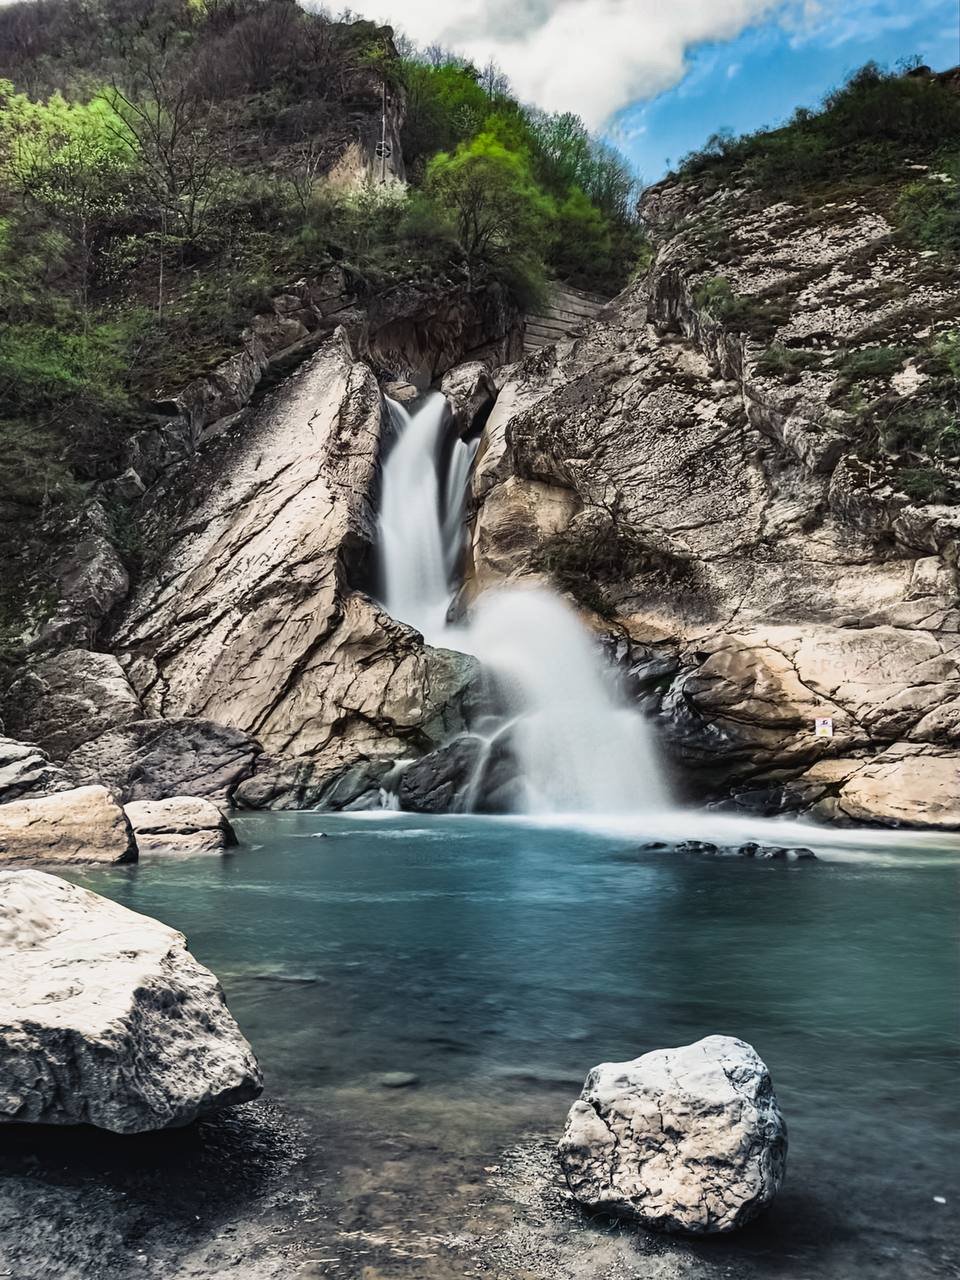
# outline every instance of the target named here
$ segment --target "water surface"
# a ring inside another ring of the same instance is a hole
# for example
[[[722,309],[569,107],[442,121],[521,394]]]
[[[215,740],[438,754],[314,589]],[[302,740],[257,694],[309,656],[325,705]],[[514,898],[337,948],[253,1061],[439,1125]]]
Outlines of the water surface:
[[[956,1209],[956,852],[886,842],[812,863],[755,862],[640,851],[636,836],[491,819],[297,813],[240,817],[241,848],[230,857],[156,858],[131,867],[78,872],[80,882],[184,930],[194,953],[222,977],[230,1005],[265,1066],[270,1092],[320,1116],[350,1096],[382,1126],[435,1132],[438,1167],[462,1131],[487,1161],[495,1143],[557,1134],[589,1067],[720,1032],[752,1042],[769,1066],[790,1128],[791,1159],[776,1232],[744,1237],[740,1274],[815,1276],[955,1275],[949,1222]],[[419,1087],[388,1099],[378,1077],[389,1070],[416,1073]]]

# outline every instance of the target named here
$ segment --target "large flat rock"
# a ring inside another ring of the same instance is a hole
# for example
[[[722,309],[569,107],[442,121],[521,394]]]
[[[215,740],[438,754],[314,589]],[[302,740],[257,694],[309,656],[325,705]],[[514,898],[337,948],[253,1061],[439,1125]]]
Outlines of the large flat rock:
[[[183,934],[57,877],[36,871],[0,871],[0,948],[5,956],[0,977],[0,1122],[92,1125],[123,1134],[183,1126],[201,1114],[258,1096],[263,1081],[253,1053],[230,1014],[217,979],[188,952]]]
[[[107,788],[96,784],[63,791],[44,797],[23,799],[0,805],[0,862],[61,863],[118,863],[136,860],[137,848],[129,821]]]

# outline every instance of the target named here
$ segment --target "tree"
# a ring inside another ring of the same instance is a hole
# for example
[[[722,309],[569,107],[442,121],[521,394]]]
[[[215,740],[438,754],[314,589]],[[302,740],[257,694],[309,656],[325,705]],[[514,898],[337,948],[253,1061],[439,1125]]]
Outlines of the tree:
[[[490,261],[526,252],[536,254],[542,249],[552,203],[536,185],[526,155],[509,149],[490,133],[481,133],[470,142],[461,144],[454,153],[440,153],[428,164],[427,188],[432,197],[454,216],[458,240],[469,260],[485,259]]]
[[[94,249],[107,224],[124,210],[124,186],[128,173],[132,138],[123,136],[123,123],[103,100],[72,104],[56,93],[47,102],[35,102],[15,92],[9,82],[0,82],[0,175],[15,194],[38,210],[65,233],[73,248],[77,272],[77,293],[82,311],[87,310]]]

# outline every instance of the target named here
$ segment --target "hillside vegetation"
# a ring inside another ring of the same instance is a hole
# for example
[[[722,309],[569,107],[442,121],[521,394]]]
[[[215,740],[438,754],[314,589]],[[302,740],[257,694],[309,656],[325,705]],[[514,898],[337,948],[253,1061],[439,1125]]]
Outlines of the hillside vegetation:
[[[0,519],[18,532],[0,602],[0,625],[17,628],[17,557],[32,571],[98,481],[115,473],[124,440],[161,393],[168,393],[235,350],[241,331],[286,283],[339,263],[361,301],[407,280],[459,280],[472,289],[498,279],[523,303],[536,298],[548,273],[585,287],[614,293],[626,281],[642,245],[634,217],[634,179],[621,160],[570,116],[548,116],[522,107],[494,67],[481,71],[448,53],[397,49],[392,30],[362,21],[336,21],[283,0],[30,0],[0,8]],[[378,128],[382,92],[404,123],[401,136],[411,183],[346,189],[325,179],[365,125]],[[123,544],[126,512],[115,511],[116,537]]]

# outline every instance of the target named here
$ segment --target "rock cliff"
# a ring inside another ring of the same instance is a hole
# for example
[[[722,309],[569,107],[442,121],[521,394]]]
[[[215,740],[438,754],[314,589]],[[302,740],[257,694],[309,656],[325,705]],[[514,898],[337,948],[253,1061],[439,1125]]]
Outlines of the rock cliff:
[[[960,285],[936,257],[904,248],[873,199],[817,207],[760,203],[743,191],[706,193],[679,183],[648,192],[642,211],[660,246],[648,276],[628,290],[579,336],[530,355],[508,373],[487,427],[474,475],[472,562],[464,599],[491,585],[544,576],[569,593],[618,646],[632,689],[656,715],[683,790],[696,798],[731,799],[766,812],[811,808],[825,818],[960,827],[960,683],[957,578],[957,516],[950,469],[875,440],[878,432],[930,412],[938,393],[935,354],[958,321]],[[817,718],[833,720],[832,738],[814,736]],[[923,492],[934,470],[946,492]]]

